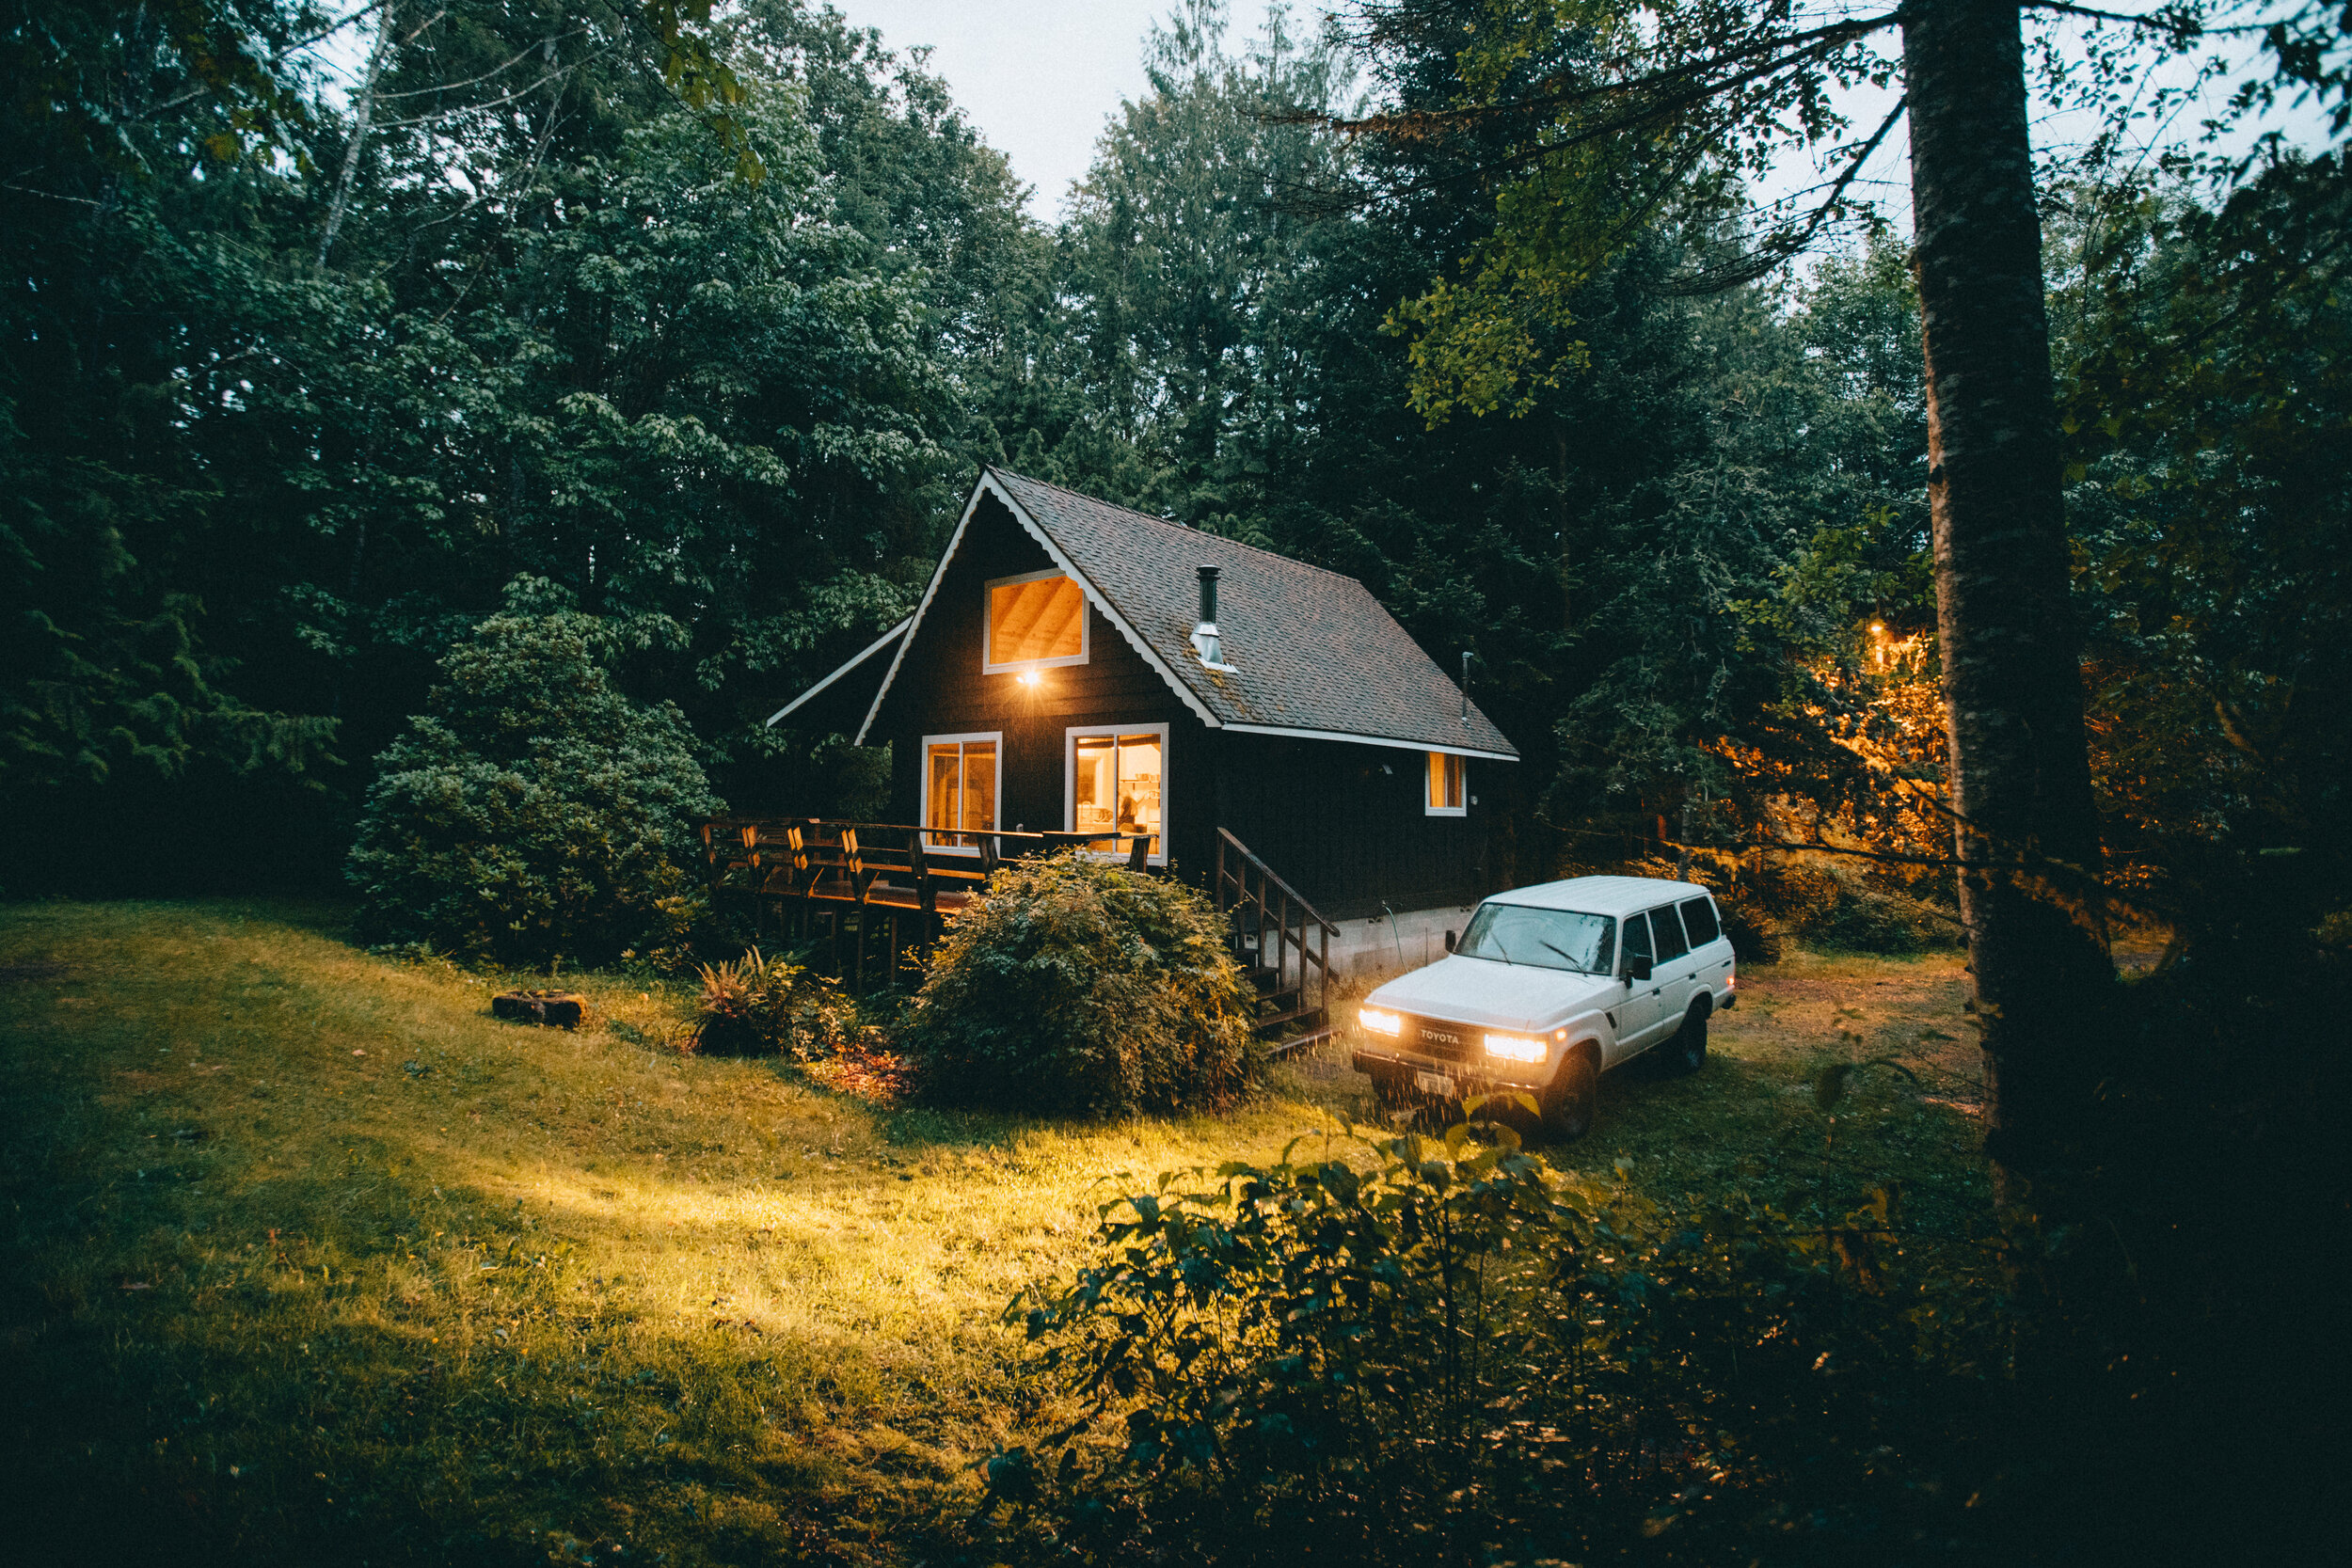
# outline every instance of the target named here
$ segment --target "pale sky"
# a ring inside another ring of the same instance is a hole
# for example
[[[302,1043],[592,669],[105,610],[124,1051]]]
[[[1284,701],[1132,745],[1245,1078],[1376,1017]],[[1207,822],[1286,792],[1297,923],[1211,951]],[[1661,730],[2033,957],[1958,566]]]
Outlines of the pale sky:
[[[932,45],[930,71],[945,79],[985,140],[1009,156],[1015,174],[1033,187],[1031,214],[1047,222],[1058,218],[1069,185],[1087,172],[1097,137],[1122,100],[1143,94],[1142,43],[1152,23],[1174,9],[1170,0],[830,0],[854,25],[877,27],[895,51]],[[1252,0],[1232,0],[1227,47],[1238,49],[1262,24],[1265,8]],[[1319,24],[1319,8],[1300,3],[1293,7],[1294,24],[1303,31]]]
[[[944,79],[985,140],[1008,154],[1017,176],[1031,185],[1030,213],[1048,223],[1059,217],[1069,186],[1089,168],[1095,140],[1122,100],[1143,93],[1142,42],[1152,24],[1171,12],[1176,0],[830,0],[854,24],[878,27],[893,50],[932,45],[930,69]],[[1859,193],[1876,200],[1903,233],[1910,230],[1907,139],[1899,127],[1873,159]],[[2090,134],[2081,118],[2037,108],[2036,141],[2043,147],[2065,147]],[[1238,50],[1263,25],[1264,0],[1230,0],[1228,49]],[[1756,193],[1767,199],[1812,185],[1817,179],[1801,155],[1781,167]],[[2315,113],[2307,107],[2262,123],[2285,125],[2305,147],[2324,144]],[[1850,113],[1867,127],[1892,101],[1893,94],[1865,89],[1848,96]],[[1293,0],[1293,27],[1302,34],[1319,26],[1331,0]],[[2175,66],[2159,73],[2169,80],[2185,80],[2185,68]],[[2175,127],[2184,131],[2196,120],[2192,113]]]

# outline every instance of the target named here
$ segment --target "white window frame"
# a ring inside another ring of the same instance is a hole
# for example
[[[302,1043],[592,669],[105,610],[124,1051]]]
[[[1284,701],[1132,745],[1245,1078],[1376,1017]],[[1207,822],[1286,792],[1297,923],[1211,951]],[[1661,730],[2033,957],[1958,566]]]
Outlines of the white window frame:
[[[981,619],[984,674],[1013,673],[1089,663],[1091,608],[1083,586],[1059,567],[1043,570],[989,579],[984,582]],[[1010,662],[994,661],[993,646],[993,594],[996,588],[1052,578],[1070,579],[1080,597],[1080,651],[1074,656]]]
[[[1154,735],[1159,740],[1163,766],[1159,852],[1147,857],[1147,864],[1164,867],[1168,864],[1172,828],[1170,779],[1173,773],[1169,749],[1170,727],[1167,722],[1151,723],[1073,726],[1065,729],[1064,752],[1065,767],[1064,832],[1076,832],[1074,814],[1075,743],[1080,737]],[[1124,847],[1117,850],[1090,849],[1087,852],[1102,859],[1124,860],[1132,849]]]
[[[1466,816],[1470,800],[1467,769],[1468,758],[1455,752],[1425,751],[1422,777],[1424,798],[1424,815],[1430,816]],[[1444,807],[1434,802],[1430,761],[1439,757],[1452,757],[1459,768],[1460,788],[1457,793],[1462,804]]]
[[[996,817],[1002,818],[1002,778],[1005,751],[1003,732],[972,732],[922,736],[918,787],[918,814],[927,853],[978,857],[981,853],[979,845],[950,845],[932,842],[935,834],[969,832],[967,829],[940,827],[930,821],[931,801],[929,786],[930,752],[934,744],[994,742],[993,799]],[[992,831],[1002,831],[1000,820],[990,823]]]

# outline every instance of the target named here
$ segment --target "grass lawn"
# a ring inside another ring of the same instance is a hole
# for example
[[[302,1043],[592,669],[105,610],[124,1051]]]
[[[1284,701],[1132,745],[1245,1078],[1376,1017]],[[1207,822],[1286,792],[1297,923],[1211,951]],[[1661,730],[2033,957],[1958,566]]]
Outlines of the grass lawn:
[[[1340,1053],[1280,1068],[1267,1093],[1233,1115],[1093,1126],[876,1104],[794,1065],[680,1056],[690,993],[616,975],[564,976],[595,1004],[593,1025],[573,1035],[493,1022],[488,981],[447,967],[399,966],[347,945],[335,907],[213,902],[0,908],[0,1163],[11,1232],[0,1298],[12,1561],[423,1562],[911,1560],[976,1493],[970,1467],[1008,1434],[1015,1337],[996,1318],[1023,1284],[1082,1259],[1098,1204],[1165,1168],[1279,1154],[1289,1141],[1372,1113]],[[1899,1180],[1914,1210],[1966,1228],[1985,1208],[1958,958],[1900,960],[1804,957],[1744,975],[1740,1007],[1715,1020],[1713,1062],[1685,1081],[1629,1069],[1604,1079],[1600,1129],[1556,1158],[1669,1192],[1826,1183],[1843,1194]],[[1919,1077],[1862,1073],[1831,1123],[1808,1088],[1822,1065],[1893,1053]]]

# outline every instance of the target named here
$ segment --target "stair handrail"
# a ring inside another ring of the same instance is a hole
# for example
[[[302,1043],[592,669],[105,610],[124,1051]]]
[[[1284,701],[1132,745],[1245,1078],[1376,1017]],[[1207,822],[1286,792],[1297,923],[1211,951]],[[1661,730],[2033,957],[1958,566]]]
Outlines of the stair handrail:
[[[1329,935],[1340,935],[1340,928],[1314,910],[1310,902],[1228,830],[1221,826],[1216,830],[1220,839],[1234,849],[1249,864],[1291,899],[1302,913],[1320,926]]]
[[[1232,833],[1220,825],[1213,895],[1221,911],[1232,916],[1237,941],[1241,934],[1240,909],[1254,902],[1257,915],[1257,961],[1262,973],[1266,969],[1269,913],[1274,915],[1272,963],[1274,996],[1285,992],[1292,950],[1296,951],[1298,978],[1295,1002],[1304,1007],[1310,964],[1316,970],[1314,1010],[1318,1022],[1327,1023],[1330,982],[1328,942],[1340,930]],[[1229,872],[1225,859],[1229,850],[1237,858],[1237,866]],[[1248,882],[1253,869],[1260,879],[1254,896]],[[1269,894],[1278,894],[1279,911],[1269,911]],[[1229,883],[1234,896],[1231,905],[1226,903]],[[1294,908],[1300,917],[1295,928],[1291,917]],[[1309,934],[1316,937],[1316,946],[1309,946]]]

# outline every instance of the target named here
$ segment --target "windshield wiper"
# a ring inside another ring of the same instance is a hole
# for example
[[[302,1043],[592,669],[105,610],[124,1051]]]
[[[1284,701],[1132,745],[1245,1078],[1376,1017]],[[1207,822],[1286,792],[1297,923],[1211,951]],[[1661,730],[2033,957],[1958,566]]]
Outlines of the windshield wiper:
[[[1539,944],[1563,958],[1571,972],[1591,974],[1570,955],[1547,940],[1538,938]]]

